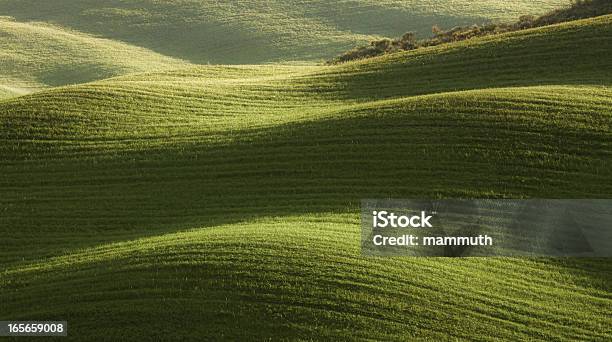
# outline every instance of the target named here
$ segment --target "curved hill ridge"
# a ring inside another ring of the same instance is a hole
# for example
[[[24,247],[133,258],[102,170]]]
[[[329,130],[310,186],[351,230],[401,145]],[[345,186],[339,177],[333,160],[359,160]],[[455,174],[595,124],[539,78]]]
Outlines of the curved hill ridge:
[[[80,317],[71,327],[71,334],[88,335],[103,329],[106,338],[142,338],[138,329],[170,314],[179,317],[198,317],[191,328],[172,332],[173,337],[190,339],[199,336],[222,336],[227,339],[296,338],[362,339],[375,337],[390,340],[425,338],[452,338],[469,339],[474,331],[503,339],[517,339],[536,336],[543,339],[605,339],[610,336],[601,329],[610,303],[609,290],[605,274],[585,271],[583,265],[567,261],[556,264],[539,259],[385,259],[355,257],[359,252],[358,219],[353,215],[328,213],[320,216],[312,215],[262,219],[250,222],[189,231],[105,246],[32,266],[28,269],[7,272],[0,280],[0,286],[14,288],[26,286],[32,291],[61,294],[69,287],[72,294],[70,302],[61,296],[48,296],[46,308],[39,308],[33,300],[15,292],[3,308],[8,312],[19,312],[15,319],[56,315]],[[601,271],[610,272],[609,263],[590,261]],[[227,329],[225,322],[228,318],[241,329]],[[154,330],[154,338],[166,336],[164,332]],[[82,318],[94,316],[96,326]],[[99,324],[106,321],[117,321],[109,326]],[[125,304],[133,304],[128,311]]]
[[[418,95],[433,96],[436,102],[443,102],[444,94],[473,89],[474,96],[493,96],[496,88],[516,87],[518,93],[533,91],[535,96],[548,92],[547,101],[554,101],[556,87],[563,86],[561,92],[583,92],[585,96],[605,94],[612,78],[612,61],[603,57],[612,47],[608,38],[612,36],[612,15],[597,18],[481,39],[336,66],[202,66],[164,72],[129,75],[87,84],[53,89],[0,104],[5,112],[5,117],[17,120],[31,120],[27,125],[38,131],[64,132],[72,138],[96,132],[98,138],[112,138],[127,129],[133,138],[152,135],[160,127],[168,134],[187,130],[216,132],[282,124],[324,118],[354,107],[358,104],[373,107],[385,104],[377,101],[412,97],[412,102],[417,104]],[[54,125],[36,125],[37,120],[53,121]],[[535,84],[540,85],[530,90],[520,90]],[[57,106],[64,101],[72,106]],[[47,135],[38,138],[60,138]],[[554,87],[546,90],[546,83]]]
[[[198,63],[220,63],[243,64],[290,60],[315,60],[331,58],[341,52],[382,36],[397,36],[412,30],[422,35],[429,35],[434,24],[450,27],[494,20],[515,20],[523,14],[540,14],[567,4],[567,0],[515,0],[511,2],[499,0],[480,0],[478,6],[458,0],[411,0],[407,1],[387,0],[347,0],[332,2],[321,0],[276,0],[263,2],[251,0],[234,2],[207,0],[178,0],[166,1],[144,0],[134,2],[117,0],[64,0],[51,2],[35,0],[0,0],[0,12],[23,21],[47,21],[94,35],[119,40],[156,51],[163,54]]]
[[[231,142],[250,132],[328,120],[350,120],[376,115],[377,111],[406,109],[411,110],[451,110],[452,106],[464,100],[494,112],[497,104],[524,110],[531,109],[545,117],[564,117],[569,112],[582,108],[593,117],[600,115],[603,120],[608,119],[605,115],[612,89],[606,86],[572,86],[568,85],[497,88],[478,90],[469,90],[358,103],[326,101],[307,94],[279,97],[283,102],[259,100],[253,93],[243,89],[241,96],[232,96],[232,103],[225,97],[215,103],[216,92],[202,92],[198,86],[181,84],[172,86],[175,96],[171,92],[159,93],[164,87],[156,89],[152,83],[134,85],[120,82],[109,85],[94,84],[72,88],[68,91],[46,92],[0,105],[5,112],[3,119],[16,125],[6,132],[5,138],[36,139],[41,142],[51,141],[55,144],[104,140],[108,144],[125,141],[137,142],[138,138],[147,138],[149,144],[159,140],[171,144],[181,141],[182,137],[207,140],[213,137],[220,139],[217,143]],[[604,130],[608,128],[581,116],[577,120],[586,119],[582,124],[589,129]],[[58,98],[71,104],[73,108],[57,107]],[[574,125],[578,123],[559,119],[558,125]],[[558,100],[559,94],[567,94],[573,101]],[[109,99],[116,99],[117,103],[110,103]],[[50,125],[36,125],[45,121]],[[240,107],[232,111],[233,106]]]
[[[0,250],[4,270],[0,275],[0,319],[63,317],[71,323],[69,338],[107,338],[194,339],[204,337],[247,340],[256,338],[345,339],[470,339],[477,333],[502,339],[545,339],[610,340],[608,325],[612,266],[604,259],[484,259],[366,258],[359,256],[359,201],[363,198],[487,197],[600,198],[612,194],[612,96],[610,54],[611,16],[600,18],[338,66],[286,66],[202,67],[125,76],[87,84],[58,88],[0,102],[0,189],[0,229],[4,229]],[[173,331],[158,330],[162,319]],[[566,67],[573,58],[576,68]]]
[[[0,18],[0,98],[24,94],[47,87],[92,81],[133,72],[159,71],[190,66],[190,64],[181,60],[164,56],[146,49],[107,39],[94,37],[47,24],[39,23],[22,23],[6,18]]]

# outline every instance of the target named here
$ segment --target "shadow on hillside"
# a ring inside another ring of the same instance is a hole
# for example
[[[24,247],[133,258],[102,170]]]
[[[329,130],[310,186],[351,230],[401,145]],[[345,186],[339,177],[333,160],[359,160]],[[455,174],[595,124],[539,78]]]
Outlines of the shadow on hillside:
[[[597,18],[593,24],[575,27],[569,26],[547,28],[541,31],[526,31],[506,39],[494,39],[467,44],[450,44],[437,48],[417,50],[411,53],[393,54],[381,59],[376,58],[360,63],[351,63],[340,65],[320,74],[312,89],[324,96],[357,100],[368,100],[419,95],[453,91],[504,87],[550,85],[610,85],[612,78],[612,65],[608,57],[610,50],[609,38],[612,28],[609,17]]]
[[[369,198],[509,197],[540,197],[545,198],[608,197],[612,190],[612,171],[607,167],[606,153],[595,153],[607,135],[594,133],[586,138],[545,125],[532,127],[528,130],[513,130],[510,122],[500,121],[487,122],[492,127],[482,127],[452,115],[423,115],[419,110],[398,113],[388,109],[378,113],[377,121],[368,116],[287,125],[240,132],[233,143],[215,145],[189,144],[169,145],[144,151],[125,151],[87,159],[14,163],[13,173],[22,167],[22,174],[11,179],[12,185],[5,193],[2,223],[5,238],[0,246],[6,253],[4,263],[26,262],[100,244],[177,231],[197,227],[207,227],[259,218],[326,212],[353,212],[358,215],[360,200]],[[557,149],[559,159],[543,163],[537,153]],[[558,135],[554,141],[546,141],[539,133]],[[575,164],[576,157],[583,162],[579,165]],[[9,232],[19,230],[18,236]],[[22,259],[27,249],[27,259]]]

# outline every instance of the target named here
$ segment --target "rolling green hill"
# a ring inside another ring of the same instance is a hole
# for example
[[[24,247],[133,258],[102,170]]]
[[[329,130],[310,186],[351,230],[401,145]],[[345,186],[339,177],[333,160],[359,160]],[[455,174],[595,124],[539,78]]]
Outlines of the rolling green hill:
[[[164,56],[145,49],[106,39],[97,38],[80,33],[41,23],[22,23],[6,18],[0,18],[0,98],[27,93],[47,87],[86,82],[129,73],[185,67],[190,63]]]
[[[275,62],[290,60],[314,61],[329,58],[344,50],[384,35],[394,36],[407,30],[428,32],[433,24],[453,25],[492,20],[510,20],[523,13],[543,13],[561,4],[561,0],[549,0],[538,2],[520,1],[510,5],[504,2],[490,0],[479,4],[478,11],[462,2],[448,0],[444,3],[428,1],[345,1],[332,4],[324,1],[224,2],[195,0],[162,2],[146,0],[138,2],[72,0],[52,1],[29,1],[0,0],[0,85],[0,98],[14,97],[49,87],[88,82],[125,74],[149,71],[159,71],[189,66],[188,60],[198,63],[212,62],[225,64]]]
[[[609,340],[612,265],[604,259],[444,258],[368,258],[359,256],[359,203],[362,198],[479,197],[606,198],[612,193],[612,62],[607,57],[612,51],[612,15],[334,66],[205,66],[117,77],[89,84],[61,87],[0,102],[0,234],[0,304],[0,319],[68,319],[71,338],[192,339],[378,339],[393,340],[461,338]]]
[[[514,20],[523,14],[539,14],[567,4],[568,0],[519,0],[509,1],[495,0],[475,1],[453,0],[411,0],[407,1],[389,0],[345,0],[332,2],[321,0],[228,1],[190,0],[157,1],[153,0],[125,1],[119,0],[0,0],[0,13],[17,18],[20,22],[45,21],[103,37],[116,39],[153,50],[162,54],[199,63],[245,64],[290,60],[313,60],[328,59],[357,45],[361,45],[381,36],[397,36],[412,30],[422,36],[430,34],[433,24],[449,27],[493,20]]]

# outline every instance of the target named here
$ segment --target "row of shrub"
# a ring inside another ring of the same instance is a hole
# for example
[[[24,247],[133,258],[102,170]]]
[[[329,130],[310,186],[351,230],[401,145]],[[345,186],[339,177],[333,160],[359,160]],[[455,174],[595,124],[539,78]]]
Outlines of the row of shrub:
[[[432,27],[433,38],[417,39],[416,35],[412,32],[405,33],[402,37],[394,39],[385,39],[373,41],[368,45],[359,47],[348,51],[328,62],[330,64],[336,64],[349,61],[377,56],[394,52],[414,50],[419,48],[466,40],[471,38],[516,31],[558,23],[603,15],[612,13],[612,0],[576,0],[567,8],[555,10],[539,17],[529,15],[521,16],[517,22],[508,24],[502,23],[491,23],[453,28],[449,30],[444,30],[437,26]]]

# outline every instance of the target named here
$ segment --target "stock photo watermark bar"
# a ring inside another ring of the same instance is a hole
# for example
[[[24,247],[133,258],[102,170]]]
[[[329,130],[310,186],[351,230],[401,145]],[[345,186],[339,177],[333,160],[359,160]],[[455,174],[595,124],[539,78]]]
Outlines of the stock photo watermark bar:
[[[612,257],[612,199],[473,199],[425,200],[403,199],[370,199],[362,201],[361,220],[361,240],[362,254],[376,256],[421,256],[436,257],[501,256]]]

